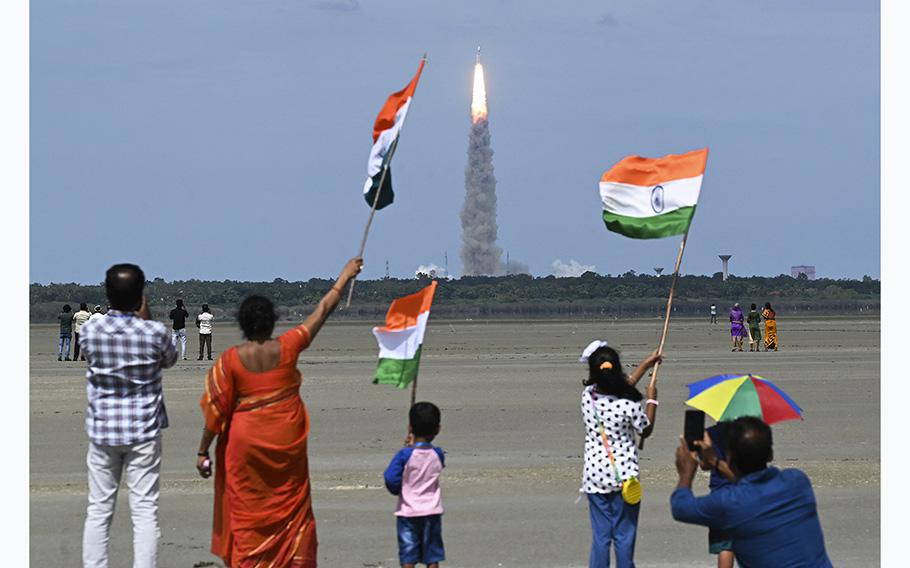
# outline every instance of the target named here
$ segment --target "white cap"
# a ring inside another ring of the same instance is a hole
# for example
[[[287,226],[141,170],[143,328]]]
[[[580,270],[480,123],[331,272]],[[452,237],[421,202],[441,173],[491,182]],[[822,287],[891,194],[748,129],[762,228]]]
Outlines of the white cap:
[[[584,349],[579,359],[579,363],[587,363],[591,355],[599,348],[608,346],[608,342],[604,340],[594,340]]]

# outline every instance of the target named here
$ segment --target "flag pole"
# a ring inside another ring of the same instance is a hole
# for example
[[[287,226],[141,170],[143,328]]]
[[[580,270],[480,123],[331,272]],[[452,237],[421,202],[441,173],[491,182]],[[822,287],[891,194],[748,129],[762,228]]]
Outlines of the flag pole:
[[[413,407],[416,401],[416,390],[418,378],[419,374],[415,376],[413,382],[412,380],[412,385],[410,401],[410,407]]]
[[[364,231],[359,250],[358,257],[363,257],[368,236],[372,221],[376,210],[383,185],[385,179],[392,159],[397,148],[398,142],[406,120],[408,112],[403,119],[396,138],[389,150],[388,158],[385,162],[378,187],[375,195]],[[347,308],[351,306],[354,287],[356,276],[350,280],[351,282],[345,307]],[[421,61],[425,63],[428,61],[426,52],[424,53]],[[413,96],[411,101],[413,104]]]
[[[657,351],[658,355],[662,355],[669,328],[669,323],[671,315],[673,298],[675,294],[681,263],[687,240],[688,232],[688,228],[682,238],[675,266],[669,294],[666,309],[663,328],[660,339]],[[658,361],[653,368],[650,380],[649,386],[655,386],[659,370],[661,363]],[[639,443],[639,449],[643,449],[644,443],[643,437]]]

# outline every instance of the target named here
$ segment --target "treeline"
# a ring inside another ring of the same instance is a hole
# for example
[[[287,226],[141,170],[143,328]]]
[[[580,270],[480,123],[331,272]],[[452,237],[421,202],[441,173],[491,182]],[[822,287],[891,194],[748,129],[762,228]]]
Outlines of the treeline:
[[[516,275],[497,277],[469,277],[440,281],[433,307],[434,316],[458,318],[537,317],[613,317],[658,316],[664,311],[671,278],[630,272],[616,276],[587,273],[574,278],[539,277]],[[721,319],[733,302],[762,304],[769,301],[781,312],[852,313],[878,313],[880,305],[880,281],[867,276],[860,280],[806,279],[782,275],[775,277],[730,277],[724,282],[719,272],[713,276],[680,276],[673,312],[684,315],[704,315],[711,303],[716,303]],[[215,281],[189,280],[168,282],[157,278],[147,283],[146,294],[154,315],[164,319],[177,298],[182,298],[194,314],[202,303],[208,303],[217,317],[232,317],[241,300],[251,294],[265,295],[275,303],[282,319],[295,319],[305,314],[331,287],[333,280],[316,278],[294,282],[278,279],[268,282]],[[54,321],[64,303],[69,303],[75,311],[81,303],[106,305],[103,285],[57,284],[30,284],[30,316],[33,323]],[[391,279],[357,281],[353,306],[336,314],[340,318],[377,318],[383,315],[392,299],[412,293],[428,283],[429,279]]]

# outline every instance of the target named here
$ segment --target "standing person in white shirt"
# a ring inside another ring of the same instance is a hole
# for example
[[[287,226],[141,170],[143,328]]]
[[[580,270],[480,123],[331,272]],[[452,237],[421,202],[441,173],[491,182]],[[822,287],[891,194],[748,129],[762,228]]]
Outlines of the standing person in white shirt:
[[[72,316],[73,324],[73,331],[74,335],[73,342],[74,346],[73,357],[73,361],[80,360],[85,361],[85,355],[80,353],[79,336],[80,338],[80,330],[83,324],[87,322],[91,317],[91,313],[87,309],[87,304],[83,302],[84,303],[80,303],[80,309]]]
[[[92,313],[89,319],[90,321],[93,320],[104,317],[104,314],[102,313],[102,309],[101,305],[95,305]]]
[[[203,360],[203,347],[207,345],[207,356],[208,360],[212,360],[212,325],[214,317],[209,308],[208,304],[202,304],[202,312],[196,318],[196,325],[199,329],[199,353],[198,360]]]

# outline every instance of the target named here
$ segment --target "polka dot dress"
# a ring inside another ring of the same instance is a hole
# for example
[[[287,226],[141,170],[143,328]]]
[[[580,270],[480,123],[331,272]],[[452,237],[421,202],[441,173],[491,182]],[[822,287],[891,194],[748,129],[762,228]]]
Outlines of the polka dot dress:
[[[639,475],[639,467],[635,433],[640,434],[650,423],[640,403],[595,392],[593,385],[585,388],[582,395],[581,408],[586,433],[584,469],[582,479],[582,491],[586,493],[604,494],[622,490],[621,483],[617,481],[601,437],[595,412],[598,413],[603,423],[622,481]]]

